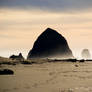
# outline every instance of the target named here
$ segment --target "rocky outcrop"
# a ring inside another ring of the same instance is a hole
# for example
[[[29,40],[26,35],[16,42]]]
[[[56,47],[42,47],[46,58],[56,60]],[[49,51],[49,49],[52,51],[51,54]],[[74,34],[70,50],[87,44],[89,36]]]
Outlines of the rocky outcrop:
[[[24,56],[23,58],[22,53],[19,53],[19,55],[14,55],[10,56],[10,59],[12,59],[15,60],[13,59],[20,60],[24,60]]]
[[[13,75],[14,73],[12,70],[8,69],[1,69],[0,71],[0,75]]]
[[[83,49],[82,54],[82,58],[85,59],[90,59],[91,57],[91,55],[88,49]]]
[[[37,39],[34,44],[32,50],[30,50],[30,53],[29,51],[27,59],[36,58],[73,58],[72,51],[71,51],[65,38],[60,34],[54,30],[50,28],[47,28]]]

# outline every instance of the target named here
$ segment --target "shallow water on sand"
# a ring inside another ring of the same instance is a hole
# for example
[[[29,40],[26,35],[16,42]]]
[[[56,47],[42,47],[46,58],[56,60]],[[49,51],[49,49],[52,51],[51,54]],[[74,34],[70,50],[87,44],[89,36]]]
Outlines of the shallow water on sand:
[[[57,62],[53,63],[53,62],[51,63],[36,64],[30,65],[25,65],[19,64],[15,66],[9,65],[4,65],[0,68],[6,68],[11,69],[16,73],[13,75],[0,75],[0,92],[92,92],[92,62],[79,63],[63,62]],[[76,66],[77,64],[77,68]]]

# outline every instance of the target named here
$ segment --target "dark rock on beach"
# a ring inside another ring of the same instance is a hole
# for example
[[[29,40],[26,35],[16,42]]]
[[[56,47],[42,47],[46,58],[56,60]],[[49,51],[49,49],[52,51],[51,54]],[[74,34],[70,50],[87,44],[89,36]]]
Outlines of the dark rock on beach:
[[[76,67],[78,67],[77,63],[75,66]]]
[[[79,60],[79,62],[86,62],[84,61],[86,60],[83,59]]]
[[[72,52],[69,47],[66,39],[60,34],[54,30],[50,28],[47,28],[37,39],[34,44],[32,50],[30,50],[30,53],[29,51],[27,59],[36,58],[73,58],[73,56]]]
[[[68,59],[65,61],[73,62],[77,62],[77,59]]]
[[[8,69],[1,69],[0,71],[0,75],[13,75],[14,73],[12,70]]]

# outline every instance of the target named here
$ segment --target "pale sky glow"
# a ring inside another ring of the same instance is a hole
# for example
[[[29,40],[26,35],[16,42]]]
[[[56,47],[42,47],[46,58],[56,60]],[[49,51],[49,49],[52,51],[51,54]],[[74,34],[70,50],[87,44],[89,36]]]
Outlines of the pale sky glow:
[[[14,8],[1,7],[0,10],[0,43],[1,41],[0,50],[0,56],[8,57],[12,54],[17,54],[21,52],[26,57],[29,51],[32,47],[34,42],[37,38],[45,29],[49,27],[54,29],[58,31],[60,33],[67,39],[69,46],[73,52],[74,56],[79,57],[81,57],[80,56],[82,49],[87,48],[92,52],[92,15],[91,8],[87,8],[80,12],[77,11],[73,12],[66,11],[60,12],[52,11],[51,13],[51,10],[49,11],[46,10],[46,11],[39,9],[34,8],[30,9],[23,9],[19,8],[13,9]]]

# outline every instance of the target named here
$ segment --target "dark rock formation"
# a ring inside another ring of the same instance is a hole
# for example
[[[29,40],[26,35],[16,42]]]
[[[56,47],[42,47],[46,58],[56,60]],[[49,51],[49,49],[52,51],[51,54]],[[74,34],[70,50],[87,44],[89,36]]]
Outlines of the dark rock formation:
[[[77,62],[77,59],[68,59],[65,61],[72,62]]]
[[[35,42],[32,49],[29,53],[27,59],[36,58],[73,58],[72,52],[69,47],[65,38],[60,34],[54,30],[50,28],[47,28],[38,38]]]
[[[79,60],[79,62],[86,62],[84,61],[86,60],[83,59]]]
[[[10,59],[14,59],[13,60],[15,59],[18,60],[24,60],[24,58],[20,52],[19,55],[14,55],[10,56]]]
[[[82,54],[82,58],[85,59],[90,59],[91,57],[90,53],[88,49],[83,49]]]
[[[11,75],[15,73],[11,70],[9,69],[1,69],[0,71],[0,75]]]

